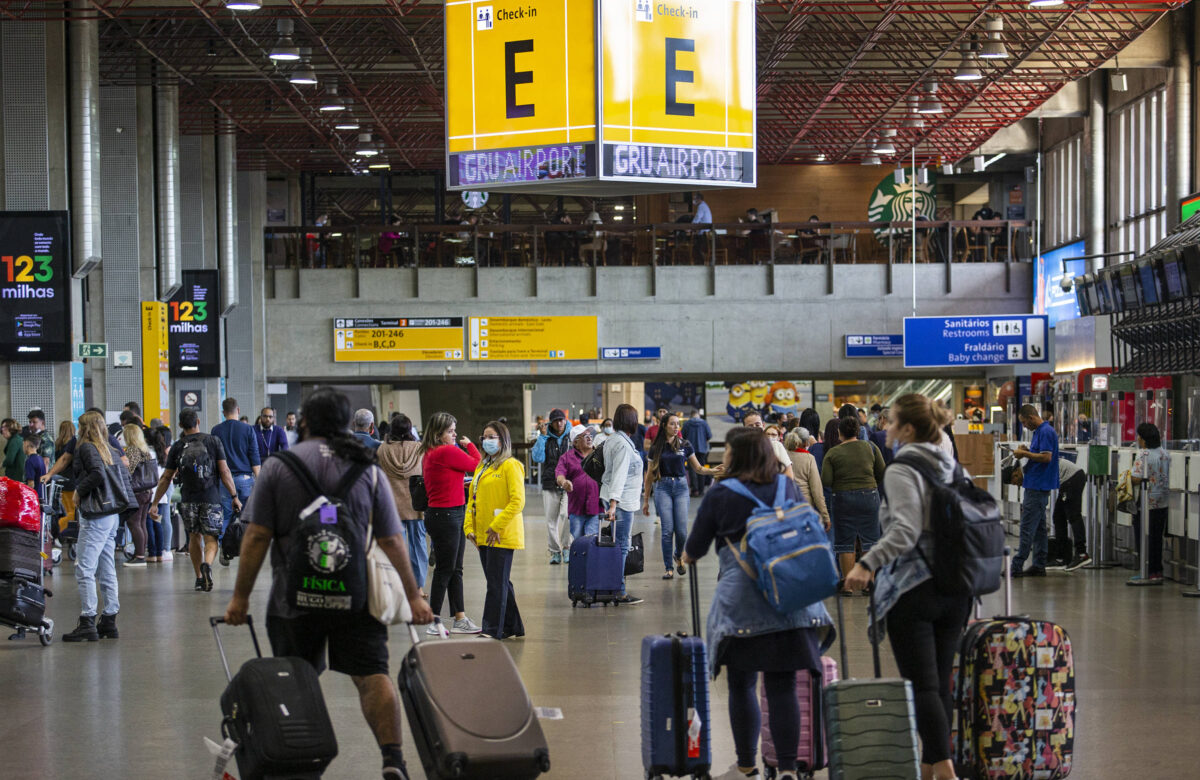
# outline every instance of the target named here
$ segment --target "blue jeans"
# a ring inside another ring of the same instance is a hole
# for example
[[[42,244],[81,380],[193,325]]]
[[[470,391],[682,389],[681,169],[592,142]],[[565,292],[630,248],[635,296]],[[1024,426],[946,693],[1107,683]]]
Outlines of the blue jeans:
[[[170,502],[166,501],[158,505],[160,522],[162,531],[162,550],[166,552],[173,552],[174,532],[174,525],[173,516],[171,510],[172,506]]]
[[[164,539],[164,527],[169,530],[169,515],[162,510],[165,505],[160,504],[158,508],[160,515],[160,520],[156,521],[148,516],[144,519],[147,533],[146,552],[147,557],[161,557],[166,546]],[[166,523],[162,522],[165,517]]]
[[[674,567],[674,558],[676,551],[681,555],[687,536],[689,493],[686,477],[663,477],[655,484],[653,496],[656,509],[661,525],[661,543],[664,566],[667,571],[672,571]]]
[[[105,601],[105,614],[114,615],[119,612],[118,586],[115,567],[114,548],[117,530],[120,524],[118,515],[114,514],[91,519],[81,518],[79,525],[79,535],[76,547],[77,557],[75,572],[81,604],[81,615],[94,617],[97,613],[97,576]]]
[[[233,478],[239,501],[245,506],[255,482],[254,476],[250,474],[236,474]],[[223,513],[222,535],[229,525],[233,514],[232,498],[222,487],[220,494],[220,501]]]
[[[599,533],[600,515],[569,515],[570,532],[573,539],[577,539],[585,535],[595,535]]]
[[[1048,554],[1048,536],[1046,521],[1050,491],[1036,490],[1025,488],[1021,508],[1019,549],[1011,564],[1014,573],[1022,570],[1032,548],[1032,563],[1034,568],[1045,568]]]
[[[855,553],[855,542],[859,539],[864,553],[870,550],[880,537],[880,525],[879,520],[880,498],[878,490],[874,489],[855,490],[834,492],[831,515],[833,531],[833,552],[838,553]]]
[[[624,561],[631,547],[631,535],[633,523],[633,511],[630,511],[618,508],[616,511],[615,532],[615,539],[618,547],[620,548],[622,556],[622,569],[623,571]],[[625,595],[624,576],[622,582],[622,594]]]
[[[411,566],[415,578],[419,587],[424,588],[424,584],[428,571],[428,545],[424,520],[403,520],[402,524]]]

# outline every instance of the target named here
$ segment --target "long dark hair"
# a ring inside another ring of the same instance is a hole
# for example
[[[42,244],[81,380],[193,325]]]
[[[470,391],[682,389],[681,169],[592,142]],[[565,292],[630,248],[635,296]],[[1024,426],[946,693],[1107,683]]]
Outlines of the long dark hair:
[[[160,465],[165,465],[169,449],[169,444],[163,428],[152,428],[146,438],[148,445],[154,450],[157,460]]]
[[[683,448],[683,440],[679,437],[670,437],[667,431],[669,419],[674,418],[678,421],[678,415],[669,412],[663,417],[658,426],[657,432],[648,454],[648,458],[652,472],[657,475],[659,468],[661,456],[666,448],[670,447],[673,452],[680,452]]]
[[[406,415],[402,413],[396,413],[391,418],[389,434],[388,440],[393,442],[406,441],[413,441],[417,439],[413,433],[413,425],[411,419]]]
[[[370,464],[375,462],[375,454],[350,432],[350,424],[352,416],[351,402],[345,394],[331,388],[325,388],[315,391],[302,405],[301,442],[310,438],[323,438],[336,457],[353,462]]]
[[[839,419],[831,419],[826,423],[823,441],[826,453],[840,442],[839,427]]]
[[[821,429],[820,417],[817,411],[811,408],[807,408],[799,415],[799,425],[809,431],[811,435],[816,436],[820,435]]]

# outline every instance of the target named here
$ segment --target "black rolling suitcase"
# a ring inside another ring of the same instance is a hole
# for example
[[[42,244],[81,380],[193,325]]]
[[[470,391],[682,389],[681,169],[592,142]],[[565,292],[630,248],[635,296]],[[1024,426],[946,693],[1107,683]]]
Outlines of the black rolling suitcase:
[[[531,780],[550,769],[548,746],[521,677],[506,648],[498,641],[477,639],[434,639],[422,641],[414,626],[408,624],[414,643],[401,665],[398,684],[405,710],[425,772],[431,780]]]
[[[316,670],[303,659],[290,657],[263,657],[251,620],[247,615],[247,625],[250,629],[257,657],[244,663],[236,675],[231,676],[217,626],[225,621],[218,616],[210,620],[229,684],[219,699],[223,715],[221,731],[223,736],[237,743],[235,755],[241,780],[306,780],[319,777],[338,753],[337,742],[321,691]]]

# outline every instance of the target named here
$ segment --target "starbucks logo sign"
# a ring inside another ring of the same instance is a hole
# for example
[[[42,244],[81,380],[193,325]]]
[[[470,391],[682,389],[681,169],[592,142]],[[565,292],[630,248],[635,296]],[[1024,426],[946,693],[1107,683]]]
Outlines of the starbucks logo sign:
[[[893,174],[889,174],[883,178],[873,191],[868,206],[868,217],[870,221],[911,221],[914,216],[914,188],[915,190],[915,216],[932,219],[936,218],[936,173],[929,171],[929,183],[923,185],[917,181],[912,168],[905,168],[905,184],[897,184]],[[876,231],[881,235],[885,231]]]

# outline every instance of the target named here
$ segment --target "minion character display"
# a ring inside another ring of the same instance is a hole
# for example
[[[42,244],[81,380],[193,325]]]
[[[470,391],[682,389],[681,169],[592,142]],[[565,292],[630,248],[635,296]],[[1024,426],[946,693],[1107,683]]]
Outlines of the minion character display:
[[[765,401],[771,412],[778,413],[799,413],[799,394],[794,384],[787,381],[779,381],[770,385]]]
[[[737,423],[741,422],[744,415],[748,412],[757,410],[752,401],[752,383],[745,382],[731,385],[729,389],[729,395],[726,410],[732,420]]]
[[[752,403],[755,408],[761,411],[765,409],[769,403],[768,399],[771,389],[771,383],[767,381],[756,380],[746,383],[749,385]]]

